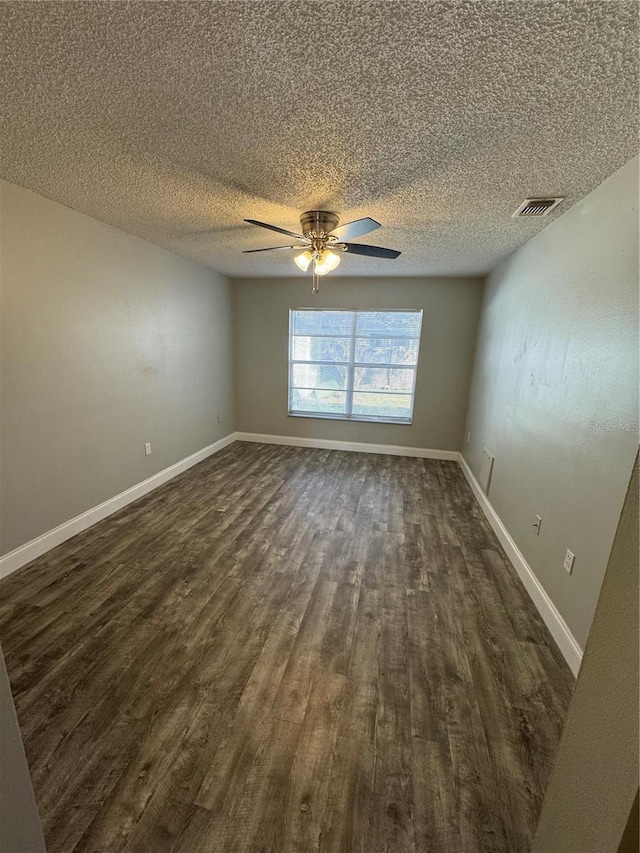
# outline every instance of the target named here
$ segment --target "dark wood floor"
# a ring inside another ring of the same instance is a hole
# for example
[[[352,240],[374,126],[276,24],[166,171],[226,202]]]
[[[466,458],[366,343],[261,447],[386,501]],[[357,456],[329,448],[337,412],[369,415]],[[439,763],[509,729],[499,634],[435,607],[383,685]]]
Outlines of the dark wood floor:
[[[379,853],[523,853],[528,852],[573,684],[572,676],[505,557],[455,463],[307,449],[237,443],[0,583],[0,632],[50,853],[139,851],[189,853]]]

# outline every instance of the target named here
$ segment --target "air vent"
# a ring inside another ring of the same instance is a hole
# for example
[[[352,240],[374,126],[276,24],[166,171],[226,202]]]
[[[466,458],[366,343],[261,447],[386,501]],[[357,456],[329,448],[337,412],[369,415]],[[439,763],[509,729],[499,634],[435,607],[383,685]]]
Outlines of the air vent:
[[[557,197],[553,198],[532,198],[526,199],[515,212],[513,215],[514,218],[526,217],[535,217],[546,216],[560,204],[564,199],[564,197]]]
[[[485,494],[488,494],[491,483],[491,479],[494,462],[494,457],[486,448],[483,449],[478,480]]]

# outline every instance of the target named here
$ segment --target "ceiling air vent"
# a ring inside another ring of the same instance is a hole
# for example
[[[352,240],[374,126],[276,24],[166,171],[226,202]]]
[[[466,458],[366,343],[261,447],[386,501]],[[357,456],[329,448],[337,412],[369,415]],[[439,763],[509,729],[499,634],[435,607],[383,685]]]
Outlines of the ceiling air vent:
[[[515,212],[513,215],[514,218],[526,217],[535,217],[546,216],[560,204],[564,199],[564,197],[557,197],[553,198],[532,198],[526,199]]]

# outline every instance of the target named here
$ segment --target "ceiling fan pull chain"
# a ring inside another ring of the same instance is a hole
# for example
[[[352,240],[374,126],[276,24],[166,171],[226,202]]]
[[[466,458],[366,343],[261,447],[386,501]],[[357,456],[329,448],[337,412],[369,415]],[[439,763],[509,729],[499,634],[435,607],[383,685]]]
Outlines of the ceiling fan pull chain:
[[[319,276],[314,271],[312,275],[312,294],[316,295],[319,292],[318,285]]]

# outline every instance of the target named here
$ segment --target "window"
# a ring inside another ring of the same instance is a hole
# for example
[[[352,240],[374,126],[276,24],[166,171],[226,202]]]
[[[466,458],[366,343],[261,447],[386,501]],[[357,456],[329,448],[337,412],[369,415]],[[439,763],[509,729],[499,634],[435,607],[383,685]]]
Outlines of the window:
[[[289,360],[289,415],[398,423],[411,423],[412,419],[422,311],[412,310],[386,311],[357,311],[297,309],[290,311]]]

